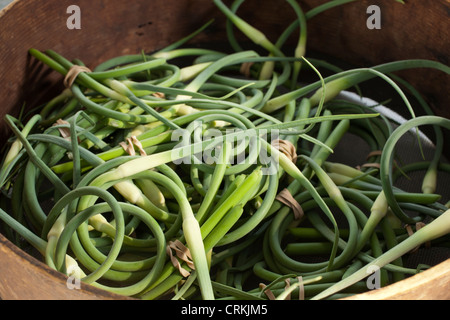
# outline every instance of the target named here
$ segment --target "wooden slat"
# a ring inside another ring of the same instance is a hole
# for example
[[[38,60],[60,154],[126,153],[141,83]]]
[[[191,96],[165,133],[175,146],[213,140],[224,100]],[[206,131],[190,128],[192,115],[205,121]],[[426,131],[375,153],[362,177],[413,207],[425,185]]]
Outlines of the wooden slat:
[[[74,282],[68,282],[68,277],[63,274],[52,269],[35,258],[21,250],[0,234],[0,298],[3,300],[97,300],[122,300],[128,298],[105,291],[83,283],[79,286]]]
[[[450,300],[450,258],[440,264],[420,273],[399,282],[393,284],[386,287],[353,296],[343,299],[344,300]]]

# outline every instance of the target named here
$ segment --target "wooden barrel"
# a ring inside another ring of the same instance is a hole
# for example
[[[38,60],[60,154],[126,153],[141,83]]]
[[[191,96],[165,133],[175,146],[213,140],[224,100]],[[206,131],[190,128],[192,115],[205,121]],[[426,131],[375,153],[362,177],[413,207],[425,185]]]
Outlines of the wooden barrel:
[[[17,115],[24,104],[29,109],[45,101],[61,88],[61,76],[48,71],[28,55],[28,50],[33,47],[40,50],[52,49],[71,59],[78,58],[92,68],[102,61],[119,55],[153,51],[182,38],[212,18],[215,22],[204,32],[195,38],[191,43],[210,47],[222,46],[226,40],[225,18],[213,4],[211,0],[135,0],[131,2],[115,0],[101,1],[77,0],[80,16],[79,25],[72,25],[70,20],[72,0],[47,1],[17,0],[0,12],[0,78],[2,86],[0,92],[0,118],[9,113]],[[369,67],[390,61],[406,59],[431,59],[448,65],[450,28],[449,21],[450,4],[448,0],[418,1],[407,1],[403,4],[393,0],[370,1],[362,0],[348,3],[315,16],[308,23],[308,51],[334,58],[352,67]],[[119,296],[83,284],[79,290],[68,290],[68,278],[44,265],[31,255],[20,250],[0,234],[0,297],[4,299],[124,299]],[[364,299],[446,299],[450,298],[449,282],[450,276],[450,262],[446,261],[421,274],[374,292],[353,297]],[[239,9],[239,15],[266,34],[273,41],[295,17],[292,8],[285,1],[261,0],[247,0]],[[399,74],[418,87],[437,114],[450,118],[448,90],[449,86],[449,76],[441,72],[427,69],[406,71]],[[325,0],[300,0],[301,7],[306,11],[329,1]],[[4,143],[8,132],[6,125],[0,123],[0,138]],[[245,37],[237,32],[238,40],[245,41]],[[368,10],[370,5],[376,5],[377,11]],[[379,21],[369,20],[378,14]],[[450,140],[447,132],[446,141]]]

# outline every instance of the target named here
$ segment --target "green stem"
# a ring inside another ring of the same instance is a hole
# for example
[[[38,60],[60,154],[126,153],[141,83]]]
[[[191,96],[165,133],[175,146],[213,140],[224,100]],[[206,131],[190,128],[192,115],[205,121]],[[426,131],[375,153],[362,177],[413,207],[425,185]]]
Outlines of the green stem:
[[[382,268],[382,267],[413,249],[417,246],[450,233],[450,210],[447,211],[430,223],[416,232],[393,248],[383,254],[353,274],[313,297],[312,300],[316,300],[323,299],[346,288],[347,287],[365,278],[372,273],[374,269]]]

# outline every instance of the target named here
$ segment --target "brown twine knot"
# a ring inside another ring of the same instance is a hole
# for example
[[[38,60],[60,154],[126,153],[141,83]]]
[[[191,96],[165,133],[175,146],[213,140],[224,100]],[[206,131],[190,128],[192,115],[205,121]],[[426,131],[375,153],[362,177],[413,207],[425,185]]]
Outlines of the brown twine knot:
[[[367,162],[362,165],[358,165],[356,168],[359,170],[361,170],[363,168],[373,168],[380,169],[380,164],[375,162]],[[382,155],[382,151],[380,150],[374,150],[376,151],[372,151],[367,155],[366,160],[369,160],[371,157],[380,156]]]
[[[191,270],[195,270],[194,264],[192,261],[192,257],[188,248],[178,240],[173,241],[169,241],[169,242],[166,248],[167,253],[169,256],[171,261],[174,266],[180,273],[184,277],[188,277],[191,273],[185,269],[181,266],[180,262],[177,257],[186,263]],[[176,251],[175,252],[176,256],[173,255],[172,250]]]
[[[285,188],[277,195],[275,199],[282,203],[291,208],[294,214],[294,216],[295,220],[299,220],[303,218],[304,214],[304,212],[301,206],[295,199],[289,191],[289,190]]]
[[[261,290],[265,293],[269,300],[276,300],[276,298],[272,291],[270,289],[266,289],[267,287],[264,283],[260,283],[259,286]],[[298,299],[300,300],[304,300],[305,298],[303,279],[302,276],[298,276],[297,278],[299,285],[299,292]],[[290,287],[290,278],[284,280],[285,284],[285,290],[288,290]],[[286,295],[286,300],[291,300],[291,294]]]
[[[287,189],[283,189],[276,197],[276,201],[277,200],[289,207],[293,210],[294,216],[296,220],[300,219],[304,216],[304,212],[302,208],[292,195]],[[295,146],[288,140],[276,139],[270,144],[275,148],[285,155],[294,163],[296,163],[298,157],[297,155]]]
[[[304,285],[302,276],[298,276],[297,278],[299,290],[298,300],[305,300]],[[285,280],[285,290],[288,290],[290,287],[290,278],[286,279]],[[286,300],[291,300],[291,294],[289,294],[286,298]]]
[[[156,97],[157,98],[163,99],[165,98],[165,94],[161,92],[155,92],[151,94],[153,95],[152,96]]]
[[[412,236],[414,232],[412,229],[411,224],[410,226],[409,224],[405,226],[405,228],[409,236]],[[426,224],[422,222],[417,222],[416,225],[416,231],[417,231],[424,227]],[[411,250],[410,253],[413,253],[417,251],[420,247],[420,245]],[[428,249],[431,245],[431,244],[428,240],[425,245]]]
[[[244,62],[243,64],[242,62],[240,69],[240,73],[247,77],[247,78],[250,77],[250,72],[251,66],[255,63],[253,62]]]
[[[137,138],[136,136],[132,136],[128,138],[127,137],[126,142],[122,142],[118,144],[130,155],[133,156],[136,154],[134,147],[135,146],[139,149],[140,153],[141,156],[145,156],[147,155],[141,143]]]
[[[272,291],[269,289],[264,289],[268,286],[264,285],[266,284],[260,283],[259,286],[261,290],[265,293],[269,300],[276,300],[276,298]]]
[[[91,70],[85,66],[73,65],[69,70],[66,75],[64,79],[64,83],[65,87],[70,88],[73,84],[76,79],[80,73],[85,72],[91,72]]]
[[[299,283],[299,300],[305,300],[305,290],[302,276],[298,276],[297,279]]]
[[[298,157],[297,155],[295,146],[289,141],[280,139],[276,139],[271,143],[273,147],[274,147],[278,150],[284,154],[294,163],[296,163]]]
[[[63,138],[70,141],[71,133],[70,134],[70,129],[66,127],[59,127],[58,130],[60,133],[62,138]],[[64,125],[69,125],[69,122],[66,121],[62,119],[57,119],[53,125],[53,126]]]

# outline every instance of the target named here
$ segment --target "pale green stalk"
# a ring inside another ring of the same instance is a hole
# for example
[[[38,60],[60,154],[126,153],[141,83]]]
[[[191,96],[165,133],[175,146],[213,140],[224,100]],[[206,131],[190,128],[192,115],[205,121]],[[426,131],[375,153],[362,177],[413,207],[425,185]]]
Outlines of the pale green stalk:
[[[22,236],[29,243],[44,256],[48,247],[48,242],[39,237],[10,216],[10,215],[1,209],[0,210],[0,219]],[[85,275],[81,268],[79,267],[77,262],[73,258],[66,254],[65,258],[65,262],[67,267],[67,275],[75,277],[76,279],[80,279],[85,276]]]
[[[327,96],[326,101],[336,96],[340,92],[353,86],[358,83],[368,80],[378,75],[369,71],[369,68],[363,68],[361,69],[353,69],[335,74],[324,79],[327,84]],[[417,68],[431,68],[440,70],[450,75],[450,67],[434,61],[424,60],[405,60],[403,61],[397,61],[376,66],[370,69],[384,74],[404,69]],[[284,106],[289,101],[293,99],[297,99],[304,96],[320,87],[323,84],[320,82],[316,82],[298,89],[273,98],[266,103],[266,105],[261,109],[266,112],[273,112]],[[313,102],[318,103],[319,99],[319,92],[316,92]]]
[[[386,142],[380,161],[380,176],[383,189],[390,207],[394,214],[405,223],[416,223],[418,218],[412,218],[403,212],[395,198],[391,175],[393,159],[393,152],[397,142],[407,132],[412,129],[422,125],[434,125],[443,127],[449,130],[450,128],[450,120],[442,117],[434,116],[422,116],[407,121],[398,127],[392,134]]]
[[[367,242],[372,235],[375,229],[379,224],[381,220],[385,217],[388,211],[388,204],[385,196],[383,191],[381,191],[378,196],[375,200],[371,208],[369,217],[360,234],[358,241],[358,245],[355,249],[355,253],[360,252],[363,247]]]
[[[55,222],[51,228],[47,235],[47,246],[45,252],[45,261],[47,265],[56,270],[56,266],[54,260],[55,249],[60,236],[66,224],[67,216],[67,212],[68,211],[64,210]]]
[[[38,236],[30,230],[24,226],[16,220],[9,214],[0,208],[0,219],[15,231],[43,255],[45,255],[46,248],[47,246],[47,242]]]
[[[438,165],[438,161],[437,164],[429,167],[423,179],[421,189],[422,187],[422,192],[426,194],[431,194],[435,193],[437,186],[438,175],[438,171],[437,167]]]
[[[357,230],[357,222],[354,214],[352,210],[349,206],[346,200],[343,196],[340,190],[337,186],[322,168],[322,167],[309,157],[303,156],[301,158],[306,160],[309,166],[313,169],[319,180],[321,184],[324,188],[329,196],[337,206],[344,214],[347,219],[349,226],[350,232],[347,243],[342,255],[343,256],[345,251],[347,257],[350,257],[346,260],[349,260],[352,256],[352,248],[354,249],[357,244],[357,239],[358,233],[353,231]],[[337,250],[339,240],[340,238],[339,234],[339,230],[336,222],[332,221],[335,229],[334,232],[335,232],[334,245]]]
[[[206,194],[196,215],[197,220],[202,224],[206,217],[205,215],[208,211],[212,205],[213,201],[216,196],[221,184],[224,177],[225,172],[228,166],[229,161],[232,149],[231,143],[227,142],[222,145],[220,156],[219,154],[219,161],[220,162],[216,163],[212,179],[212,183],[208,189]]]
[[[119,81],[114,79],[107,79],[103,81],[108,84],[111,88],[118,92],[122,95],[128,98],[131,103],[136,105],[144,110],[149,114],[154,117],[158,120],[162,122],[170,128],[174,129],[178,129],[180,127],[171,121],[166,118],[158,112],[148,105],[134,94],[126,85]]]
[[[20,158],[19,155],[20,151],[23,149],[23,145],[20,139],[16,138],[11,145],[10,148],[3,161],[2,166],[0,169],[0,185],[2,185],[6,179],[8,174],[12,169],[16,161]],[[23,137],[26,138],[35,125],[41,121],[41,115],[35,115],[26,123],[21,132]]]
[[[293,284],[288,287],[290,288],[285,289],[281,294],[276,297],[276,300],[286,300],[288,296],[289,297],[291,293],[298,289],[301,290],[301,287],[308,284],[315,283],[322,280],[322,276],[318,276],[311,279],[298,281]]]
[[[201,290],[202,296],[204,300],[214,300],[214,294],[209,273],[209,268],[202,237],[200,227],[193,213],[188,216],[183,218],[183,222],[182,227],[184,232],[184,236],[187,244],[189,248],[194,261],[195,268]]]
[[[299,21],[300,29],[298,42],[295,51],[294,56],[298,58],[304,57],[306,52],[307,32],[307,26],[305,14],[300,6],[296,1],[292,0],[286,0],[293,8],[296,13],[297,17],[296,21]],[[294,89],[298,81],[298,78],[300,71],[302,63],[301,61],[295,61],[293,64],[293,68],[292,81],[291,88]]]
[[[301,119],[285,123],[279,123],[272,125],[262,126],[256,129],[249,129],[231,133],[218,137],[189,145],[176,148],[172,150],[166,151],[137,158],[125,163],[110,171],[105,173],[97,178],[97,179],[106,181],[122,179],[138,173],[148,169],[156,167],[160,165],[178,160],[190,155],[197,150],[201,150],[212,142],[219,142],[225,139],[231,139],[227,141],[233,141],[234,138],[243,138],[250,134],[254,134],[258,132],[258,130],[267,130],[266,132],[273,130],[291,129],[306,124],[317,123],[323,121],[362,118],[378,116],[375,114],[356,114],[354,115],[338,115]],[[348,123],[346,120],[343,122]]]
[[[195,56],[213,54],[221,54],[220,52],[208,49],[196,48],[182,48],[178,49],[174,49],[169,51],[160,51],[151,55],[156,58],[162,58],[167,60],[171,60],[176,58],[188,56],[193,55]]]
[[[116,78],[138,72],[150,69],[155,67],[160,66],[166,63],[166,60],[162,58],[157,58],[155,59],[135,64],[130,64],[126,66],[112,69],[112,70],[103,71],[89,72],[89,76],[96,80],[105,80],[111,78]]]
[[[188,91],[197,92],[206,81],[213,75],[221,69],[229,65],[250,57],[255,57],[258,55],[253,51],[243,51],[245,52],[240,52],[228,55],[216,61],[211,64],[186,86],[185,90]]]
[[[343,163],[333,162],[328,161],[324,163],[324,167],[328,172],[333,173],[339,174],[339,175],[348,177],[348,180],[352,179],[357,180],[363,180],[372,183],[376,185],[382,185],[379,179],[372,176],[368,173],[365,173],[359,170]]]
[[[182,227],[184,236],[188,247],[192,255],[203,298],[206,300],[214,299],[209,273],[209,268],[200,228],[199,224],[194,215],[190,204],[184,193],[177,184],[166,176],[160,175],[159,177],[164,180],[166,184],[172,188],[172,193],[179,203],[183,220]],[[125,179],[150,169],[171,161],[170,153],[164,155],[158,154],[152,156],[146,156],[138,158],[140,166],[136,166],[135,160],[131,160],[125,163],[130,165],[123,167],[123,165],[109,172],[105,173],[92,181],[91,185],[102,186],[117,180]],[[148,161],[151,159],[155,159],[156,155],[156,161]],[[147,161],[142,161],[143,158]]]
[[[180,71],[180,75],[179,80],[183,82],[191,80],[197,76],[213,63],[211,62],[203,62],[205,63],[201,63],[182,68]]]
[[[195,270],[194,269],[191,273],[191,274],[183,285],[176,293],[171,299],[172,300],[178,300],[183,299],[183,295],[189,290],[194,283],[197,278],[197,274]]]
[[[335,256],[337,251],[339,238],[339,234],[336,221],[331,211],[323,200],[318,193],[315,188],[307,178],[303,174],[297,166],[284,154],[268,144],[266,142],[262,141],[265,147],[270,153],[272,157],[277,160],[285,172],[298,181],[305,189],[309,191],[314,199],[318,204],[325,214],[331,221],[335,229],[335,236],[334,247],[331,254],[328,265],[329,270],[333,265]]]
[[[450,233],[450,210],[448,210],[433,221],[417,231],[396,246],[372,261],[356,272],[317,295],[312,298],[312,300],[318,300],[323,299],[331,295],[339,292],[357,282],[362,280],[371,274],[375,268],[381,268],[387,264],[407,253],[416,247],[424,243],[446,235]]]
[[[136,179],[136,183],[142,191],[147,198],[155,205],[159,208],[163,210],[168,212],[168,210],[165,199],[164,195],[160,189],[152,180],[148,179]]]
[[[159,208],[155,205],[149,199],[144,193],[133,181],[129,180],[125,180],[115,184],[114,187],[127,201],[140,207],[145,210],[154,217],[157,221],[165,221],[171,218],[170,217],[169,213]]]
[[[227,200],[222,203],[201,226],[202,236],[205,237],[212,231],[227,212],[234,206],[241,202],[245,202],[244,200],[248,201],[255,191],[255,186],[258,186],[262,178],[262,172],[260,168],[257,168],[247,177],[243,183],[241,183],[227,199]]]
[[[240,30],[251,40],[256,44],[261,46],[266,49],[271,53],[277,56],[284,56],[282,52],[271,42],[267,38],[261,31],[255,28],[239,17],[227,7],[223,3],[221,0],[212,0],[224,14],[233,22],[236,27]]]

